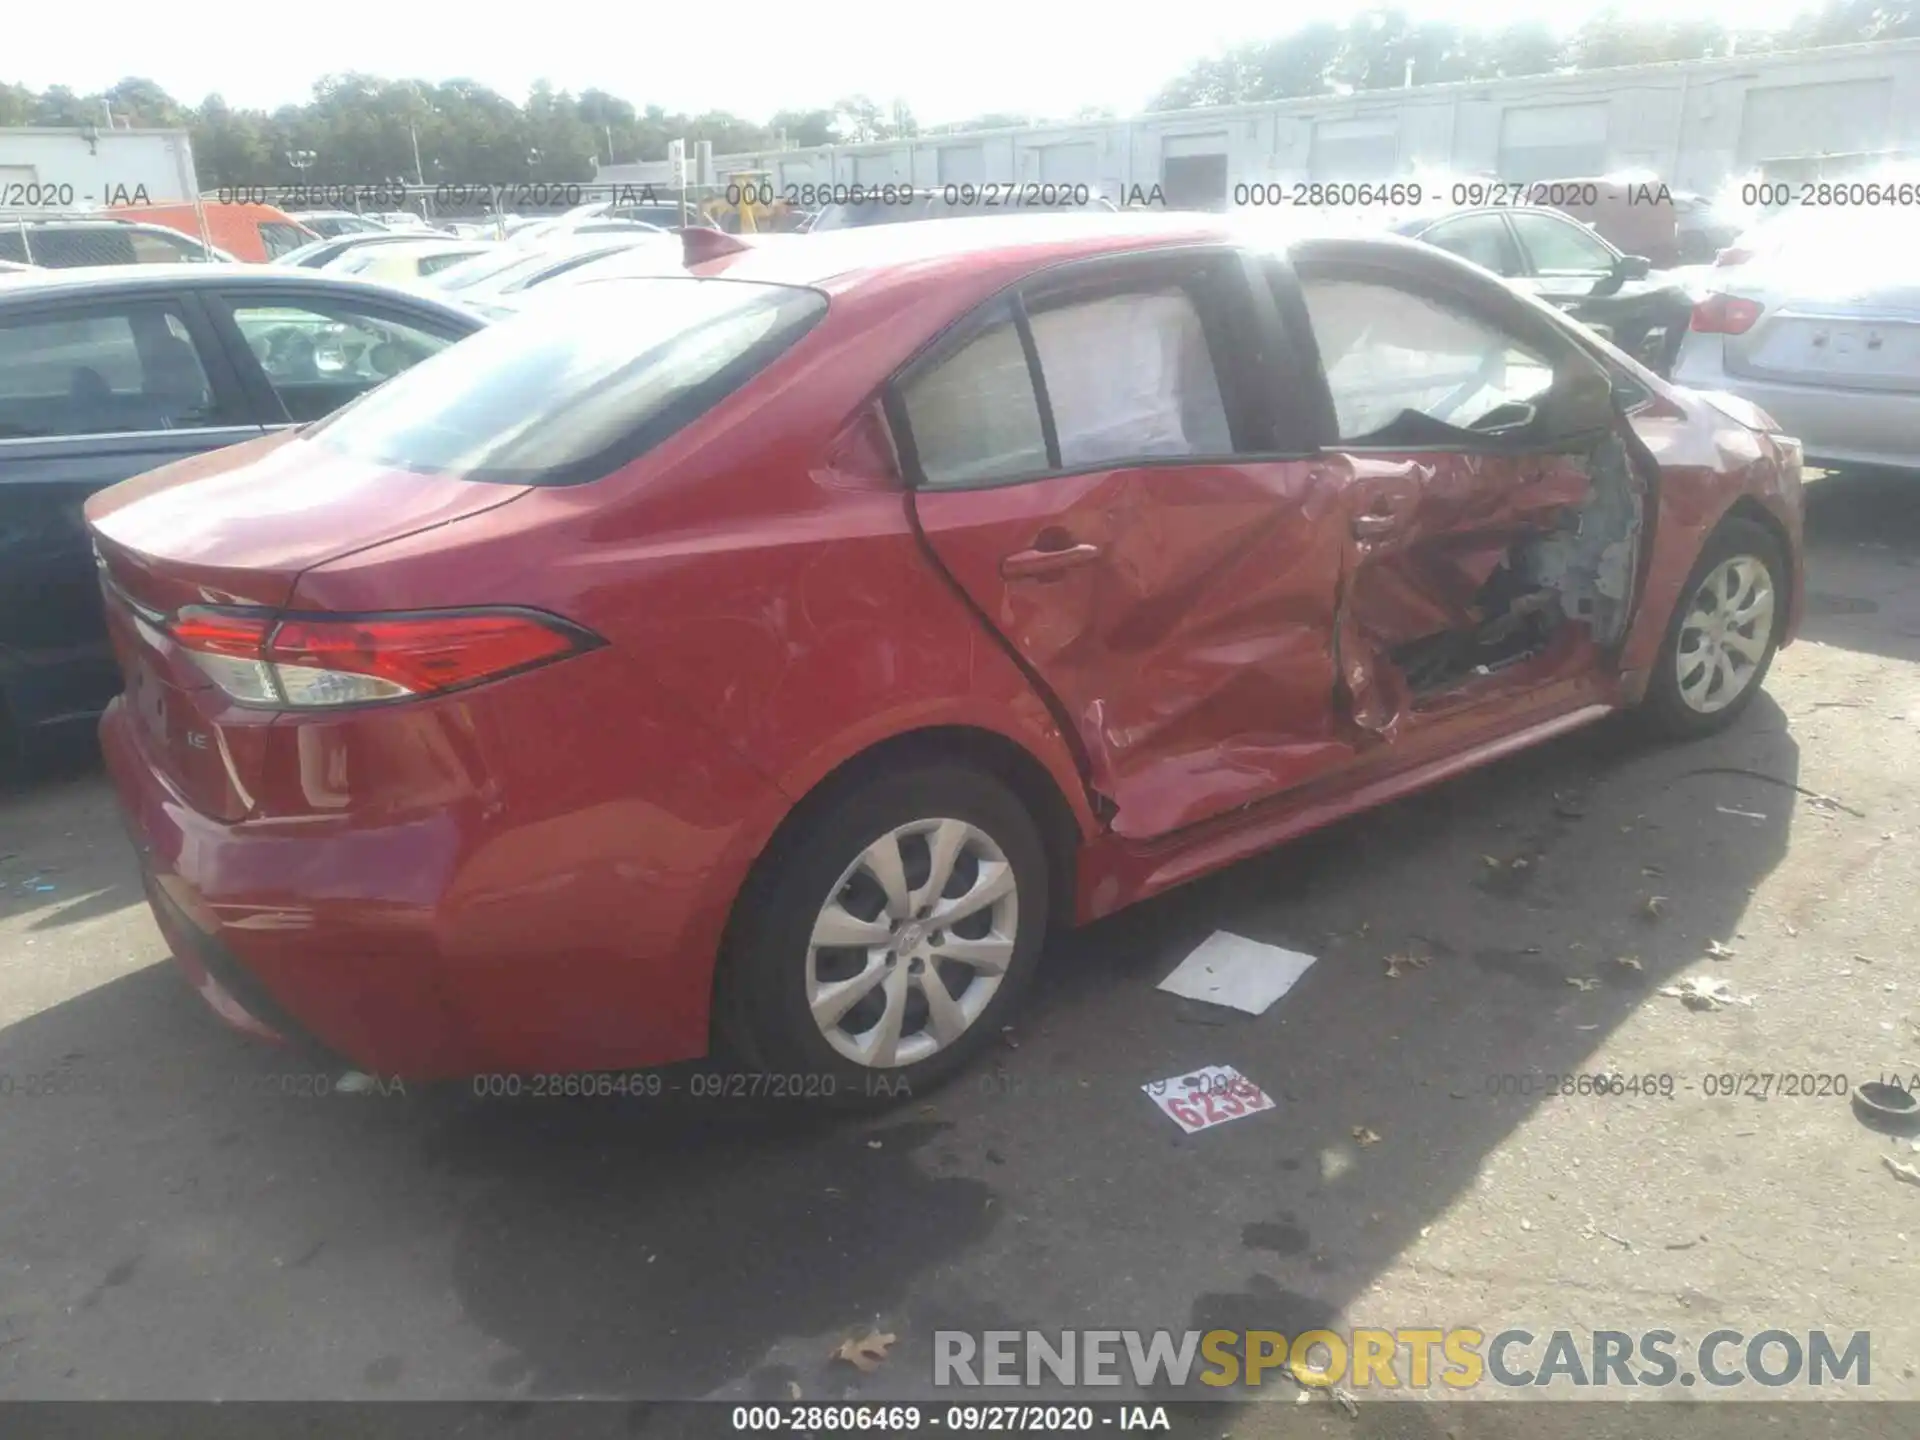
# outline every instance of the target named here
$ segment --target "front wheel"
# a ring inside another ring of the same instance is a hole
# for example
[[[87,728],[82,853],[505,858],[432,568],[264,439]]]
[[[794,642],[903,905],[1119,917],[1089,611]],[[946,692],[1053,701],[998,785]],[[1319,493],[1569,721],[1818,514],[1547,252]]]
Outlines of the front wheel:
[[[866,781],[805,820],[769,857],[767,873],[749,890],[722,966],[717,1001],[729,1048],[751,1065],[830,1078],[835,1096],[908,1095],[950,1076],[994,1039],[1036,964],[1048,922],[1049,874],[1039,829],[1019,798],[994,776],[960,765],[920,765]]]
[[[1723,522],[1709,538],[1681,595],[1644,701],[1646,717],[1658,730],[1680,739],[1701,736],[1725,728],[1754,699],[1772,663],[1785,610],[1789,572],[1786,558],[1772,532],[1751,521],[1735,518]]]

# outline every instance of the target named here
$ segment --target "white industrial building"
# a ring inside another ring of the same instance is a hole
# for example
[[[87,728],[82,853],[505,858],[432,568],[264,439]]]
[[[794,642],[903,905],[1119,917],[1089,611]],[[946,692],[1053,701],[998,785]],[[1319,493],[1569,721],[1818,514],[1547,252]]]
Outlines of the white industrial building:
[[[116,204],[155,204],[193,200],[199,193],[189,134],[183,129],[97,127],[66,128],[0,127],[0,209],[27,211],[82,210]]]
[[[1491,174],[1510,181],[1567,178],[1645,168],[1679,189],[1712,190],[1730,177],[1763,170],[1770,178],[1797,179],[1842,173],[1878,159],[1920,154],[1920,41],[1894,41],[1805,51],[1432,86],[1149,114],[1129,120],[1076,122],[873,143],[717,156],[713,179],[744,171],[768,172],[777,184],[859,184],[1042,183],[1086,184],[1115,199],[1159,186],[1166,204],[1183,207],[1225,206],[1238,186],[1276,182],[1381,180],[1427,171]],[[666,184],[664,162],[601,166],[597,183]]]

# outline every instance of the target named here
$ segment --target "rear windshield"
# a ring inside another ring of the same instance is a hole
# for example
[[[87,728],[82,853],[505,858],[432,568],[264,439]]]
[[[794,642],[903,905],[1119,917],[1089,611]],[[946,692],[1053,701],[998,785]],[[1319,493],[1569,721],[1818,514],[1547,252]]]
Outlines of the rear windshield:
[[[663,277],[590,283],[446,349],[303,433],[331,449],[381,466],[497,483],[563,485],[598,479],[659,443],[735,390],[817,323],[828,307],[824,295],[802,288],[715,279]]]

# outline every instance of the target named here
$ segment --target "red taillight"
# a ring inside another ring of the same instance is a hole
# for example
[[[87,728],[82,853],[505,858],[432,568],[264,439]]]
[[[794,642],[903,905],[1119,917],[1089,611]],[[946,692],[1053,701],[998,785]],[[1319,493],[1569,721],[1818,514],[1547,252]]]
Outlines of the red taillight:
[[[1746,263],[1754,257],[1754,250],[1737,246],[1731,246],[1721,249],[1716,254],[1712,265],[1718,267],[1732,266]]]
[[[168,632],[177,643],[196,653],[221,655],[257,660],[272,629],[272,615],[266,612],[226,611],[192,607],[178,613],[168,627]]]
[[[1747,298],[1716,293],[1707,296],[1693,307],[1690,329],[1696,333],[1738,335],[1746,333],[1760,317],[1764,307],[1758,302]]]
[[[512,610],[459,611],[346,617],[303,615],[277,621],[270,612],[189,607],[172,618],[167,632],[224,691],[243,703],[302,709],[403,699],[463,688],[569,655],[599,643],[597,637],[551,616]]]

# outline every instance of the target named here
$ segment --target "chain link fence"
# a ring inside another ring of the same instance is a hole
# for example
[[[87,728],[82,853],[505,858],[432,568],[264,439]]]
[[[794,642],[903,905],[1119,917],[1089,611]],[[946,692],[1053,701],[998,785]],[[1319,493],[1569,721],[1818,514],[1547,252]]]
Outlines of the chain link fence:
[[[87,211],[0,211],[0,261],[51,268],[160,263],[203,262],[222,258],[205,241],[158,224],[118,220]]]

